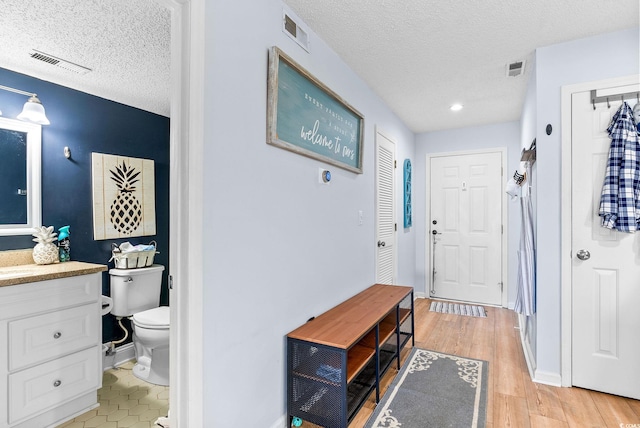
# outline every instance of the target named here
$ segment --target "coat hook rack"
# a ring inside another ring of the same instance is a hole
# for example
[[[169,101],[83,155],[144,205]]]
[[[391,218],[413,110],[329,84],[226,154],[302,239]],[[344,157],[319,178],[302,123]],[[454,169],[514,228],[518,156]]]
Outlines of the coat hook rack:
[[[610,98],[613,96],[617,97],[618,96],[622,97],[621,98],[622,103],[626,97],[627,99],[634,96],[638,99],[638,102],[640,102],[640,91],[626,92],[626,93],[604,96],[598,96],[596,90],[592,90],[590,94],[591,94],[591,100],[594,111],[596,108],[596,104],[606,102],[609,109],[611,107],[610,102]]]
[[[534,138],[529,148],[527,149],[523,149],[521,155],[521,161],[525,162],[529,162],[530,166],[531,166],[535,163],[536,159],[536,139]]]

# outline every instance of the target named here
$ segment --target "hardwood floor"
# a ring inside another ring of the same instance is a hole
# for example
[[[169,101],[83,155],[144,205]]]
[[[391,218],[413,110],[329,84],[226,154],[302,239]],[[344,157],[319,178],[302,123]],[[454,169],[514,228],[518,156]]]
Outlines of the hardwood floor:
[[[416,347],[489,361],[489,377],[487,411],[487,428],[544,428],[584,427],[640,428],[640,401],[577,388],[560,388],[531,382],[521,347],[516,315],[513,311],[499,308],[486,307],[488,318],[479,318],[429,312],[430,299],[418,299],[415,303],[415,330]],[[358,428],[364,425],[376,406],[371,398],[351,423],[349,428]],[[385,380],[384,389],[390,383],[395,372],[390,370]],[[305,422],[303,427],[315,426]]]

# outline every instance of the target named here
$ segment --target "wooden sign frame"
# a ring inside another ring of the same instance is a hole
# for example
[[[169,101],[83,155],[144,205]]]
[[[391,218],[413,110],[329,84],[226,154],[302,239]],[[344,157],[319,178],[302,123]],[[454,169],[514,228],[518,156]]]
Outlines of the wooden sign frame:
[[[275,46],[270,49],[268,81],[267,143],[293,152],[331,164],[358,174],[362,173],[362,164],[364,129],[364,117],[359,112],[279,49]]]

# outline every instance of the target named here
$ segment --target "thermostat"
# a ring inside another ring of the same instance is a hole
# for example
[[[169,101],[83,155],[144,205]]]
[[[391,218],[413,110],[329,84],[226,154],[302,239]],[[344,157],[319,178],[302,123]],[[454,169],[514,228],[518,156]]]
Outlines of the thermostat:
[[[319,180],[321,184],[329,184],[331,180],[331,171],[320,168],[319,171]]]

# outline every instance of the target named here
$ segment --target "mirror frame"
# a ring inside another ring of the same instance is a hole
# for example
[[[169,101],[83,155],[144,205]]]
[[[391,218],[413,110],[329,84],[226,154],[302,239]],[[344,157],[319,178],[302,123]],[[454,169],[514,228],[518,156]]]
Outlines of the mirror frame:
[[[0,224],[0,236],[27,235],[31,235],[34,228],[42,226],[41,175],[41,149],[42,129],[41,125],[0,117],[0,128],[27,133],[27,224]]]

